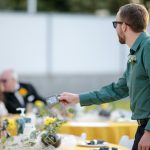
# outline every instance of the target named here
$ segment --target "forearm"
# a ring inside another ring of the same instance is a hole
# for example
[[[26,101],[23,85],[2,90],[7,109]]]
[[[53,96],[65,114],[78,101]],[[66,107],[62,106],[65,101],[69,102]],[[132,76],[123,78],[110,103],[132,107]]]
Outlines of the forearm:
[[[125,86],[121,84],[117,84],[113,83],[109,85],[102,88],[102,89],[95,91],[84,93],[83,93],[79,95],[80,99],[80,105],[82,106],[86,106],[94,104],[99,104],[97,105],[104,103],[106,103],[114,101],[119,100],[128,96],[128,88]]]

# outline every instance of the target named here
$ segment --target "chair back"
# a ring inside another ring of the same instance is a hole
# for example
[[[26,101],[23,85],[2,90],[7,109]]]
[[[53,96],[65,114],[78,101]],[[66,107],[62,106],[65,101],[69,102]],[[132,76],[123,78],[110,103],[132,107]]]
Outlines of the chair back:
[[[134,139],[128,139],[130,138],[126,135],[124,135],[120,138],[119,145],[122,146],[129,148],[129,150],[131,150],[133,145]]]

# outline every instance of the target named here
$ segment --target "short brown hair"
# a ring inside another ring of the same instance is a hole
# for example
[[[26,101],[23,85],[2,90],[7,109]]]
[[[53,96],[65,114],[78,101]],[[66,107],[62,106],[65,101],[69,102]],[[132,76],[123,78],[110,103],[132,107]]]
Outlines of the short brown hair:
[[[145,31],[148,25],[149,19],[149,14],[145,7],[143,5],[131,3],[132,4],[127,4],[121,7],[120,7],[119,11],[119,15],[123,22],[127,23],[134,32],[140,32]]]

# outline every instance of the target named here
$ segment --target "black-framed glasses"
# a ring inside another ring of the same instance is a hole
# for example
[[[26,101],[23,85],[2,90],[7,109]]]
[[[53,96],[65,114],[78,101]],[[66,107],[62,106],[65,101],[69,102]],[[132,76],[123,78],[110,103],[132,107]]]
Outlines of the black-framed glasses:
[[[113,21],[112,24],[113,22],[113,26],[116,30],[117,24],[121,24],[125,23],[126,25],[130,26],[128,23],[120,21]]]
[[[119,21],[113,21],[112,24],[113,22],[113,27],[116,28],[117,28],[117,24],[123,24],[123,22]]]
[[[0,79],[1,84],[2,83],[6,83],[7,81],[7,79]]]

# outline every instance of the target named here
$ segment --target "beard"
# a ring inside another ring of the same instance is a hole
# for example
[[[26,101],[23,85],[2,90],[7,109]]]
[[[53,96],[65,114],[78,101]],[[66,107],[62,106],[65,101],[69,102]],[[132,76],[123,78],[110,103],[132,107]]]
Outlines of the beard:
[[[121,33],[118,33],[119,42],[122,44],[126,44],[126,40],[123,32],[119,32]]]

